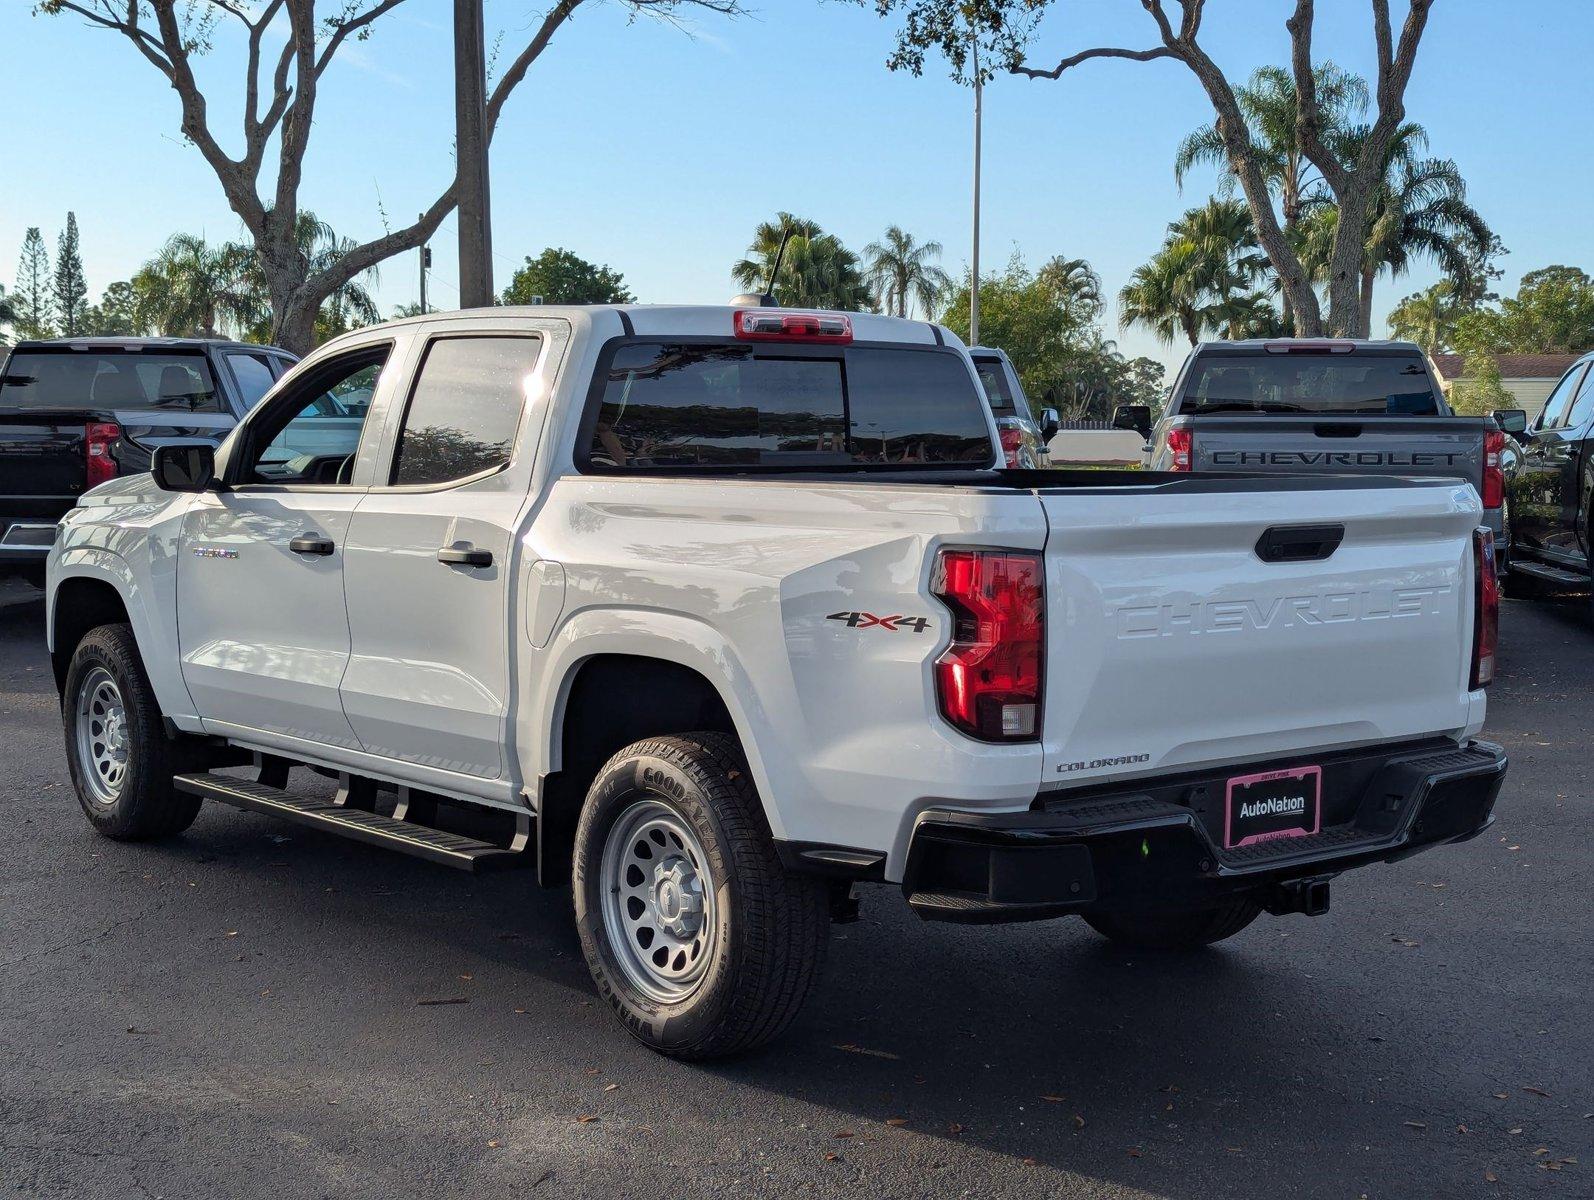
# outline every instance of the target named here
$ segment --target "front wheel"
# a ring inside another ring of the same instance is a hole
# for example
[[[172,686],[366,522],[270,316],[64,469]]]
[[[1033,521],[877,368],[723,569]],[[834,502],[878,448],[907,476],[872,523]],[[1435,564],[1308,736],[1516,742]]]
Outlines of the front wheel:
[[[1262,906],[1243,894],[1209,908],[1122,913],[1110,912],[1084,914],[1086,922],[1099,933],[1110,940],[1141,949],[1164,950],[1190,950],[1221,941],[1241,931],[1259,915]]]
[[[597,986],[633,1035],[654,1050],[682,1059],[706,1059],[746,1051],[775,1037],[790,1024],[819,973],[828,941],[828,893],[823,881],[784,870],[735,739],[716,732],[653,738],[633,744],[611,758],[592,784],[578,824],[572,876],[576,922],[585,957]]]
[[[143,840],[175,835],[193,823],[202,802],[198,797],[176,792],[171,781],[179,768],[177,748],[163,728],[160,710],[144,669],[129,625],[108,625],[92,629],[77,646],[70,661],[63,690],[62,711],[69,770],[81,808],[97,832],[117,840]]]

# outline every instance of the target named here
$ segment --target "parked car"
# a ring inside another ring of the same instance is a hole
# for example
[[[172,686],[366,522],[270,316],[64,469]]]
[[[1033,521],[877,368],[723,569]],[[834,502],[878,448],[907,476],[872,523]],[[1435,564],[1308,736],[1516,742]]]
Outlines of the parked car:
[[[1044,408],[1037,420],[1009,358],[1001,349],[977,346],[970,349],[987,401],[995,416],[1006,465],[1011,468],[1032,469],[1050,466],[1049,443],[1059,430],[1060,422],[1055,408]]]
[[[1460,479],[1472,484],[1482,498],[1485,525],[1494,532],[1502,550],[1505,434],[1492,418],[1454,416],[1425,352],[1411,342],[1294,338],[1203,343],[1192,351],[1175,379],[1165,414],[1153,429],[1149,408],[1125,404],[1114,413],[1115,426],[1139,431],[1147,440],[1146,460],[1153,469],[1177,471],[1235,470],[1290,473],[1383,474]]]
[[[816,978],[833,921],[856,914],[855,882],[891,882],[924,919],[996,923],[1079,914],[1105,936],[1138,946],[1192,947],[1231,936],[1262,912],[1322,914],[1339,873],[1473,836],[1488,826],[1507,759],[1479,740],[1496,639],[1492,543],[1473,490],[1445,479],[1212,477],[1129,471],[1005,471],[972,361],[948,330],[870,314],[626,306],[509,308],[431,315],[345,334],[305,359],[220,446],[161,446],[151,474],[114,479],[81,497],[50,554],[47,620],[72,782],[90,824],[115,840],[176,835],[210,799],[467,870],[534,865],[544,885],[571,884],[578,936],[597,987],[633,1035],[665,1054],[698,1059],[757,1046],[788,1025]],[[371,388],[360,429],[285,468],[267,450],[327,394]],[[304,788],[304,765],[340,778],[331,802]]]
[[[42,581],[45,558],[56,534],[56,522],[84,491],[119,475],[147,473],[153,450],[161,445],[219,441],[296,359],[279,348],[216,340],[168,338],[84,338],[18,342],[10,351],[0,375],[0,561],[0,575],[22,575]]]
[[[1501,410],[1494,416],[1513,438],[1517,461],[1508,469],[1506,522],[1511,570],[1506,582],[1511,595],[1528,597],[1550,592],[1594,589],[1590,526],[1594,496],[1594,353],[1579,359],[1561,378],[1530,428],[1523,410]]]

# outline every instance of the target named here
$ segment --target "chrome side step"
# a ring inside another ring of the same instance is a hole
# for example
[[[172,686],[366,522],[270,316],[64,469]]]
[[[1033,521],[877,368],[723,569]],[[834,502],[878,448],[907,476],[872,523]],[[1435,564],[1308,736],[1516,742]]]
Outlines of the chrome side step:
[[[346,791],[340,791],[340,803],[331,804],[301,796],[267,784],[208,772],[175,776],[174,785],[180,791],[287,820],[364,843],[378,846],[472,873],[533,864],[534,856],[525,852],[530,833],[524,821],[511,847],[459,835],[409,821],[390,817],[347,804]]]

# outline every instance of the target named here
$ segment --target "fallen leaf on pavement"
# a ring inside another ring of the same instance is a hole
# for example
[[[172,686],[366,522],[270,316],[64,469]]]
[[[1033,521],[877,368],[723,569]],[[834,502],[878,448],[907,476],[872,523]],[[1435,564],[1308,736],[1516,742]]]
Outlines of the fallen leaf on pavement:
[[[892,1053],[866,1048],[853,1043],[837,1044],[834,1048],[846,1052],[892,1060],[898,1060],[900,1056]]]
[[[1065,1102],[1066,1097],[1059,1095],[1046,1094],[1039,1097],[1044,1101],[1051,1103],[1060,1103]]]
[[[823,1157],[824,1161],[831,1162],[840,1161],[841,1156],[833,1151],[826,1151]]]
[[[612,1092],[618,1089],[619,1085],[618,1083],[610,1083],[605,1086],[604,1091],[608,1092]]]
[[[1493,1183],[1498,1182],[1498,1176],[1491,1170],[1485,1170],[1484,1175],[1485,1181]]]
[[[498,1148],[501,1143],[497,1140],[489,1140],[486,1145],[490,1148]]]
[[[1080,1114],[1074,1114],[1072,1120],[1076,1128],[1083,1129],[1086,1124],[1085,1120]]]
[[[843,1129],[836,1132],[833,1136],[838,1139],[843,1139],[852,1138],[854,1135],[852,1131]]]
[[[894,1127],[900,1127],[908,1124],[907,1118],[899,1117],[886,1118],[885,1124]]]
[[[583,1124],[597,1122],[601,1119],[600,1116],[593,1114],[587,1115],[578,1115],[577,1122]]]
[[[965,1127],[961,1124],[956,1122],[949,1122],[946,1128],[949,1135],[956,1136],[961,1135],[964,1131]]]
[[[1419,1130],[1426,1130],[1427,1126],[1425,1123],[1409,1120],[1402,1123],[1407,1127]]]
[[[1542,1089],[1536,1087],[1523,1085],[1520,1091],[1546,1098],[1551,1098],[1549,1093]]]

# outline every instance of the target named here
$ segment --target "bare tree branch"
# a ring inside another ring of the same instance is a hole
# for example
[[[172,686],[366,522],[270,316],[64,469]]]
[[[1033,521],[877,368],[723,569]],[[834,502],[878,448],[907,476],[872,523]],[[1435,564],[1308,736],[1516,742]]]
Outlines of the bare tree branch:
[[[1141,50],[1111,47],[1098,47],[1083,51],[1060,60],[1056,66],[1050,69],[1041,69],[1026,67],[1021,64],[1013,68],[1013,72],[1034,79],[1044,78],[1056,80],[1068,69],[1090,60],[1107,58],[1124,59],[1143,62],[1164,58],[1175,57],[1174,51],[1164,46]]]

